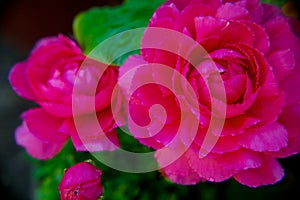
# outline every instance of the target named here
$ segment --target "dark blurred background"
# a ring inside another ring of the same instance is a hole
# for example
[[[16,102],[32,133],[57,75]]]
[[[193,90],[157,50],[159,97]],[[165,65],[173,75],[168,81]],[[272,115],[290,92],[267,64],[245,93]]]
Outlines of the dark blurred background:
[[[43,37],[55,35],[62,33],[72,37],[72,22],[75,15],[94,6],[101,6],[106,5],[113,6],[119,4],[121,0],[23,0],[1,0],[0,3],[0,194],[5,194],[7,200],[28,200],[34,198],[32,192],[35,185],[32,176],[30,163],[25,154],[22,148],[16,145],[14,139],[14,130],[21,122],[19,115],[34,104],[17,96],[12,90],[7,80],[8,74],[13,64],[26,58],[37,40]]]
[[[14,130],[21,122],[19,115],[34,104],[25,100],[17,96],[12,90],[7,79],[8,74],[13,64],[26,58],[36,41],[45,36],[57,35],[59,32],[72,37],[72,22],[75,15],[94,6],[99,6],[106,5],[113,6],[119,4],[122,0],[17,0],[1,0],[0,3],[0,194],[6,194],[8,200],[26,200],[33,199],[33,190],[35,186],[34,180],[31,176],[31,166],[22,148],[16,145],[14,139]],[[286,171],[286,175],[283,181],[278,184],[277,187],[271,187],[254,190],[243,187],[238,187],[240,191],[232,190],[227,191],[237,191],[223,196],[228,196],[240,194],[247,199],[247,194],[258,194],[266,191],[273,192],[278,196],[272,199],[281,199],[293,194],[298,195],[300,187],[300,156],[297,155],[280,161]],[[227,183],[224,183],[219,186],[230,187]],[[295,9],[294,5],[286,9]],[[277,191],[278,187],[282,191]]]

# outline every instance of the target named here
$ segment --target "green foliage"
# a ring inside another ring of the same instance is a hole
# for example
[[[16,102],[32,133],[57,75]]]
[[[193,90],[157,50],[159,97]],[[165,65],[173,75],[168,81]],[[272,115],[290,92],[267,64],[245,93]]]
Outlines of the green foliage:
[[[272,4],[276,5],[281,8],[288,0],[262,0],[262,2],[270,4]]]
[[[129,135],[129,131],[126,130],[126,133],[124,132],[119,128],[117,130],[119,141],[120,139],[121,148],[127,151],[133,152],[140,153],[152,152],[153,150],[139,143],[138,140],[134,139],[132,135]]]
[[[80,14],[75,18],[73,26],[74,34],[81,47],[87,54],[101,42],[111,36],[126,30],[129,30],[135,28],[146,27],[155,9],[165,1],[163,0],[127,0],[122,5],[115,7],[107,7],[93,8]]]
[[[76,163],[75,154],[75,150],[70,140],[60,153],[50,160],[44,161],[33,160],[34,166],[33,176],[37,180],[38,188],[36,194],[36,198],[39,200],[41,199],[46,200],[54,200],[59,199],[59,195],[58,186],[64,173],[64,170],[68,168]]]

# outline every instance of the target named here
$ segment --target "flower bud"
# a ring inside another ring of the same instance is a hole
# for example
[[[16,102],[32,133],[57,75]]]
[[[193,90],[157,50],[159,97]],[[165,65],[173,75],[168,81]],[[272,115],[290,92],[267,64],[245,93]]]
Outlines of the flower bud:
[[[102,171],[97,168],[93,165],[87,162],[80,162],[66,170],[64,175],[58,187],[60,192],[60,196],[61,200],[97,200],[102,193],[102,189],[101,178]]]

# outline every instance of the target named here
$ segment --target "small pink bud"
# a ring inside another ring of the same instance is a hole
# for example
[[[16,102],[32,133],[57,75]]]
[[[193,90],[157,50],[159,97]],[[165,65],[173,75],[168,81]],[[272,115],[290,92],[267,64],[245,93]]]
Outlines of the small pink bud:
[[[102,193],[102,188],[101,179],[102,171],[97,168],[93,165],[87,162],[81,162],[76,164],[70,168],[66,170],[66,171],[58,187],[60,192],[60,196],[61,200],[97,200]]]

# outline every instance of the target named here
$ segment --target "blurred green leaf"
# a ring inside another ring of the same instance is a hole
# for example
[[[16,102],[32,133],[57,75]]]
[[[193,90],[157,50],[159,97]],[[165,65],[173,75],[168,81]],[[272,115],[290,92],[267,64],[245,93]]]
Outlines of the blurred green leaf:
[[[270,4],[273,4],[281,8],[288,0],[262,0],[262,2]]]
[[[149,1],[135,0],[127,0],[123,4],[116,7],[97,7],[81,13],[77,15],[74,21],[73,26],[74,34],[79,44],[86,54],[87,54],[92,50],[100,43],[106,39],[114,35],[123,31],[147,26],[151,17],[154,12],[165,0],[153,0]],[[116,41],[116,44],[111,44],[118,46],[117,43],[123,41]],[[139,40],[134,42],[140,42]]]
[[[33,175],[37,181],[38,185],[38,190],[36,191],[36,195],[37,199],[54,200],[59,199],[59,192],[57,188],[64,173],[64,169],[68,168],[76,163],[74,156],[75,152],[74,148],[71,142],[72,141],[68,141],[62,151],[53,158],[49,160],[45,161],[33,160],[34,168]]]

